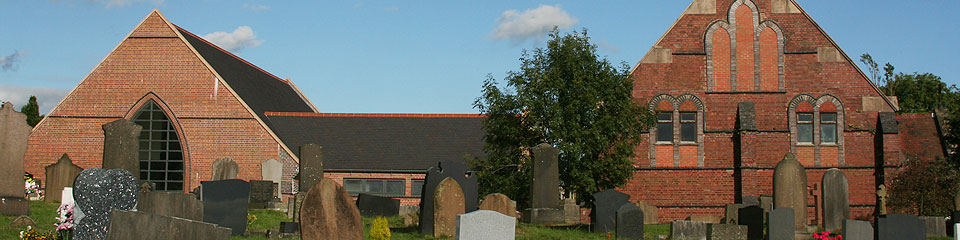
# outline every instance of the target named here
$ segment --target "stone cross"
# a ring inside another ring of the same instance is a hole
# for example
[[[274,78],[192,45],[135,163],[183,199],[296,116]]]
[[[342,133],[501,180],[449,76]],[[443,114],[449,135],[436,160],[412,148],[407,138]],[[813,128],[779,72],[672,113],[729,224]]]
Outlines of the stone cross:
[[[792,153],[787,153],[782,161],[775,167],[773,179],[774,191],[774,209],[784,207],[788,207],[795,210],[795,230],[799,233],[804,233],[808,230],[806,229],[807,221],[807,193],[806,189],[807,183],[806,173],[804,167],[800,164]]]
[[[49,165],[45,167],[46,185],[45,190],[46,194],[45,198],[45,202],[51,202],[60,201],[62,189],[73,186],[74,181],[83,169],[73,163],[67,154],[63,154],[57,163]]]
[[[26,124],[26,115],[13,110],[13,105],[7,101],[0,108],[0,167],[0,201],[0,214],[17,216],[22,215],[27,215],[29,206],[24,198],[24,183],[23,181],[24,171],[23,167],[24,155],[27,149],[27,139],[32,130],[30,126]]]
[[[139,180],[140,173],[139,144],[139,139],[142,127],[132,121],[124,119],[120,119],[106,124],[102,126],[104,137],[102,169],[122,169],[126,170]]]
[[[887,215],[886,204],[887,193],[885,185],[881,184],[878,188],[876,194],[879,199],[879,207],[880,215]]]

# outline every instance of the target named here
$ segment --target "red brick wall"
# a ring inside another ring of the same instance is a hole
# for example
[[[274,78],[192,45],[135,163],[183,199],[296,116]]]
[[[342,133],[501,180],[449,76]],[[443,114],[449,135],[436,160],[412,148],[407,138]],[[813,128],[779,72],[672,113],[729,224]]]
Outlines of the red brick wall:
[[[730,35],[725,29],[721,28],[714,31],[712,52],[713,60],[714,91],[727,91],[731,90],[730,82],[731,72],[730,68],[731,58],[730,59],[731,54]]]
[[[932,160],[944,157],[942,144],[936,123],[931,113],[901,113],[896,117],[899,123],[900,137],[904,155],[924,160]]]
[[[748,6],[741,6],[736,11],[736,39],[737,45],[736,52],[737,59],[736,63],[737,77],[737,90],[742,91],[754,91],[754,30],[753,12]]]
[[[762,91],[779,91],[779,50],[776,31],[769,27],[767,27],[761,31],[759,39],[760,53],[760,89]]]

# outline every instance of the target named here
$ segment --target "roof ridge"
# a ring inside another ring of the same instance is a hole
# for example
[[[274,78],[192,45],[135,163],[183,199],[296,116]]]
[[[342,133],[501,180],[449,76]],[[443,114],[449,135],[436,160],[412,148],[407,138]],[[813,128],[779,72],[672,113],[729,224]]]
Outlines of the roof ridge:
[[[438,114],[416,113],[342,113],[298,112],[264,112],[264,115],[268,116],[299,117],[407,117],[430,118],[483,118],[488,117],[484,114],[444,114],[442,113]]]
[[[270,76],[277,80],[289,85],[289,82],[249,62],[242,58],[237,56],[226,50],[221,48],[215,44],[213,44],[205,39],[196,35],[189,31],[182,28],[175,24],[170,23],[179,30],[196,38],[201,41],[230,56]]]

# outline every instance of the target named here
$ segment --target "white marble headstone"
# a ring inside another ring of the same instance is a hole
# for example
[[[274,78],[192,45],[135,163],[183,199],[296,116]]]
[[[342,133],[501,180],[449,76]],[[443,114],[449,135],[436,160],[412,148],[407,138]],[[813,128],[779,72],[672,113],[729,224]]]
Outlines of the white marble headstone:
[[[457,230],[456,239],[460,240],[477,239],[494,240],[505,239],[510,240],[515,239],[516,227],[516,218],[505,215],[495,211],[485,210],[479,210],[464,214],[457,215]]]
[[[74,202],[73,195],[73,188],[71,187],[64,187],[61,193],[61,201],[60,199],[61,204],[65,204],[72,203]]]

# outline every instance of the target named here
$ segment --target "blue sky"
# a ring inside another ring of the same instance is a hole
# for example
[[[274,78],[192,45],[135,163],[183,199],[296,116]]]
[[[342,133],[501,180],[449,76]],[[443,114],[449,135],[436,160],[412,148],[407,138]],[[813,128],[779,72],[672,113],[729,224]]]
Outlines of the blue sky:
[[[172,22],[200,36],[206,36],[234,51],[239,56],[282,78],[290,78],[322,112],[401,113],[475,113],[472,103],[480,93],[482,81],[490,74],[500,80],[510,71],[518,69],[521,50],[544,46],[543,25],[560,25],[566,32],[587,28],[601,55],[617,63],[635,64],[689,4],[686,0],[662,1],[394,1],[278,1],[72,0],[30,1],[0,0],[0,100],[22,105],[30,94],[40,97],[42,115],[47,112],[78,83],[154,8],[158,9]],[[868,51],[880,64],[891,62],[898,72],[934,72],[950,84],[960,84],[960,71],[956,59],[960,37],[960,0],[904,1],[867,1],[799,0],[800,4],[853,59]]]

